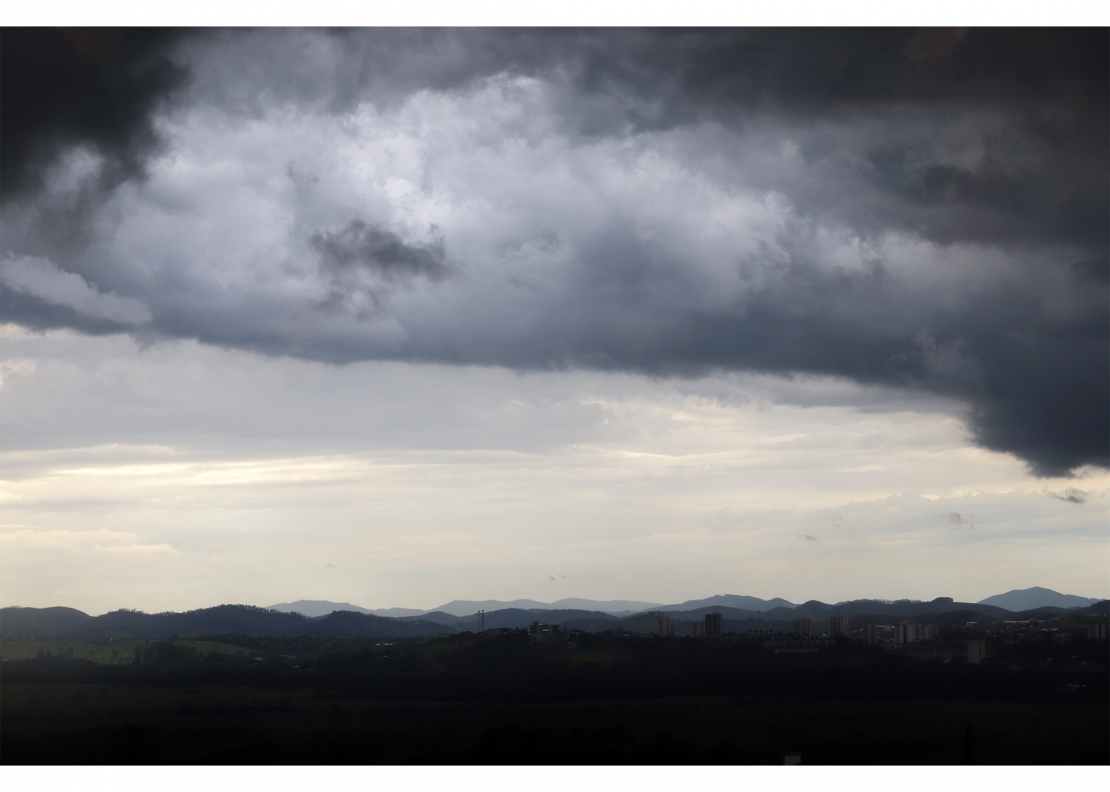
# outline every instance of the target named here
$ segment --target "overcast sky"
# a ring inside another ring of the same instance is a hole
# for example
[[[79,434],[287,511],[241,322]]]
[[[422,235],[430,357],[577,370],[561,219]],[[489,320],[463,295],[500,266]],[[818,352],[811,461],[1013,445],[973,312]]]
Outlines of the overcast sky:
[[[1104,30],[440,30],[32,31],[3,29],[0,225],[2,515],[0,604],[156,610],[317,598],[375,607],[431,607],[452,599],[588,597],[672,602],[719,593],[807,599],[981,597],[1035,584],[1086,596],[1107,596],[1110,399],[1108,42]]]

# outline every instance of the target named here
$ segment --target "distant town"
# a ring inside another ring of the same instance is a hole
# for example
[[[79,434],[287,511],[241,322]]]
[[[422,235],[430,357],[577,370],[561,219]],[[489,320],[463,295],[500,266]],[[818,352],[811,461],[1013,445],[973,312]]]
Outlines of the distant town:
[[[655,625],[653,631],[628,633],[636,637],[683,637],[719,639],[759,640],[761,644],[777,653],[814,653],[839,641],[853,641],[884,648],[922,659],[935,659],[943,662],[964,661],[978,665],[988,657],[988,643],[1006,646],[1048,639],[1064,645],[1075,639],[1107,641],[1108,627],[1107,608],[1096,605],[1073,614],[1042,614],[1042,618],[994,620],[981,624],[977,621],[968,621],[963,624],[949,624],[941,641],[941,630],[937,623],[917,623],[907,620],[892,623],[852,620],[846,615],[836,613],[825,618],[823,626],[804,616],[791,621],[791,631],[749,630],[742,633],[724,631],[724,615],[715,611],[688,623],[689,633],[675,634],[676,621],[666,613],[654,613]],[[577,628],[560,630],[559,626],[535,621],[527,630],[533,639],[541,642],[562,641],[572,642],[586,632]]]

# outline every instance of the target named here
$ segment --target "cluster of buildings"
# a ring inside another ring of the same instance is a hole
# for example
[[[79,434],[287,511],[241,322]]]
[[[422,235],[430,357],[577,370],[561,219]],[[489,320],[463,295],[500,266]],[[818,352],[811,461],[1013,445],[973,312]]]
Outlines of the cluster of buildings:
[[[825,634],[830,637],[849,635],[849,623],[847,615],[835,614],[827,617],[827,626]],[[808,637],[814,634],[811,619],[803,617],[792,620],[792,632],[801,637]]]
[[[550,625],[535,620],[527,630],[534,640],[542,642],[548,642],[555,641],[560,639],[560,633],[558,625]]]
[[[706,613],[703,619],[695,620],[692,624],[692,637],[708,638],[717,637],[723,634],[723,616],[720,612]],[[656,634],[663,637],[675,635],[669,614],[656,614]]]
[[[893,625],[878,625],[873,622],[868,622],[854,632],[849,631],[848,617],[838,614],[827,617],[827,628],[826,635],[830,637],[854,635],[862,639],[864,643],[871,645],[886,643],[896,646],[904,646],[939,638],[939,627],[934,624],[918,624],[908,621]],[[981,640],[968,641],[968,662],[979,665],[986,656],[986,642]],[[800,637],[807,637],[811,635],[812,629],[811,620],[804,618],[798,618],[793,621],[793,632]]]
[[[939,638],[939,627],[935,624],[919,624],[908,620],[897,624],[877,624],[869,621],[851,631],[848,616],[841,614],[827,616],[824,632],[818,632],[810,618],[800,617],[792,620],[792,636],[781,634],[774,646],[786,647],[783,651],[796,650],[800,639],[807,647],[834,643],[837,637],[849,637],[870,645],[901,647],[933,641]],[[692,622],[691,635],[695,638],[712,638],[724,636],[723,614],[713,611]],[[535,621],[528,629],[534,640],[542,642],[564,640],[570,636],[562,632],[557,625],[549,625]],[[670,614],[652,613],[655,620],[654,634],[662,638],[676,635]],[[1085,627],[1088,639],[1107,640],[1106,616],[1092,617],[1092,622]],[[986,655],[986,643],[981,640],[968,641],[968,661],[977,665]],[[1037,622],[1005,622],[1004,627],[1012,629],[1019,626],[1032,628]],[[965,628],[977,628],[975,622],[969,622]]]
[[[820,635],[830,638],[854,636],[871,645],[889,643],[898,646],[936,639],[939,635],[939,628],[933,624],[916,624],[909,621],[894,625],[879,625],[869,622],[853,632],[850,628],[849,617],[841,614],[834,614],[827,617],[824,633],[817,633],[810,618],[800,617],[792,620],[792,633],[799,638],[815,638]],[[715,637],[723,634],[723,616],[719,613],[706,613],[703,619],[695,620],[692,624],[692,637]],[[675,635],[670,615],[657,613],[654,634],[663,637]]]
[[[933,624],[915,624],[910,621],[893,626],[893,644],[902,645],[923,641],[935,639],[939,636],[939,628]]]
[[[932,624],[916,624],[907,621],[896,625],[877,625],[872,622],[865,623],[860,630],[850,631],[848,615],[836,614],[827,617],[825,635],[831,638],[854,635],[862,639],[865,643],[873,645],[889,642],[895,645],[902,645],[934,639],[939,636],[939,628]],[[814,635],[813,625],[809,618],[800,617],[792,621],[792,633],[803,638]]]

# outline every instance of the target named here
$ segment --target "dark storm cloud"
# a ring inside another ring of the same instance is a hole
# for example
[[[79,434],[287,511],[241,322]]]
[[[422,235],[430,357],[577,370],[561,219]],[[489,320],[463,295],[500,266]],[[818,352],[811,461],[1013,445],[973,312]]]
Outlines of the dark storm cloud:
[[[1017,454],[1039,475],[1062,475],[1079,466],[1110,462],[1110,321],[1107,310],[1110,233],[1110,54],[1105,30],[868,29],[864,30],[509,30],[212,31],[166,42],[143,34],[4,33],[3,190],[9,228],[40,228],[16,215],[47,204],[35,196],[48,166],[69,146],[90,145],[106,159],[102,177],[113,186],[141,172],[158,146],[153,115],[164,107],[177,124],[193,113],[218,114],[222,131],[263,127],[291,107],[303,117],[344,119],[344,132],[296,152],[298,185],[291,199],[274,187],[263,211],[236,226],[236,238],[271,214],[312,262],[302,268],[313,290],[301,303],[333,308],[322,330],[285,307],[281,290],[250,292],[263,278],[231,279],[234,271],[296,273],[291,251],[234,253],[238,238],[217,239],[188,262],[192,233],[142,247],[147,258],[168,248],[174,263],[154,278],[145,264],[115,265],[111,246],[61,264],[150,306],[152,332],[337,362],[380,357],[513,366],[612,368],[662,375],[693,375],[717,368],[819,373],[952,395],[968,402],[970,435],[984,447]],[[645,211],[594,198],[615,178],[592,160],[576,164],[576,183],[554,178],[500,198],[496,192],[543,169],[544,144],[557,138],[569,153],[611,145],[608,162],[619,162],[623,143],[654,146],[689,173],[709,174],[723,201],[742,191],[760,197],[723,219],[698,227],[697,190],[671,205],[639,184]],[[400,192],[351,197],[367,175],[332,186],[312,168],[357,126],[351,114],[403,112],[420,116],[365,145],[346,165],[374,172],[361,161],[386,150],[389,164],[413,157],[398,128],[427,149],[413,181],[425,196],[444,187],[417,222],[429,226],[448,203],[458,211],[430,241],[414,241],[395,224]],[[59,231],[5,233],[17,252],[43,256]],[[254,162],[287,138],[282,131],[258,146],[212,156],[222,161]],[[30,324],[65,321],[56,307],[37,312],[26,301],[10,318]],[[218,181],[177,216],[200,213],[230,188]],[[495,174],[473,164],[482,150],[496,150],[507,165]],[[713,248],[708,232],[739,228]],[[583,209],[558,194],[580,187]],[[404,285],[387,305],[382,288]],[[249,198],[265,179],[249,177]],[[212,218],[195,244],[211,239]],[[712,258],[719,271],[698,269]]]
[[[309,245],[318,254],[322,271],[329,284],[327,295],[317,304],[320,308],[333,312],[346,311],[364,319],[382,314],[385,309],[383,301],[392,284],[411,285],[415,277],[439,282],[452,272],[446,260],[444,239],[436,227],[430,229],[431,240],[423,244],[408,244],[396,233],[375,223],[354,220],[338,231],[317,231],[309,238]]]
[[[930,161],[903,139],[876,144],[856,177],[869,181],[887,197],[871,218],[852,213],[838,193],[822,207],[819,197],[811,209],[841,212],[857,227],[905,227],[942,242],[969,240],[1011,244],[1031,241],[1078,242],[1104,253],[1110,231],[1110,153],[1108,149],[1108,45],[1105,30],[878,30],[706,31],[630,35],[631,53],[619,47],[588,47],[577,63],[574,84],[586,94],[637,97],[620,120],[642,126],[664,127],[708,117],[739,123],[753,110],[778,111],[797,124],[811,124],[816,116],[911,113],[933,108],[950,112],[1002,109],[1012,112],[1009,128],[985,137],[983,163],[974,170]],[[1005,163],[1017,153],[1036,164],[1014,169]],[[823,154],[817,143],[806,158],[821,159]]]
[[[764,293],[742,316],[715,315],[690,318],[684,336],[673,336],[626,350],[641,369],[674,374],[701,366],[742,367],[769,372],[787,370],[816,372],[869,382],[918,386],[971,401],[970,428],[978,445],[1022,456],[1037,475],[1061,475],[1081,464],[1106,465],[1110,420],[1110,368],[1107,364],[1110,324],[1104,314],[1056,328],[1046,328],[1021,317],[1022,295],[999,290],[998,300],[1011,311],[983,309],[987,317],[933,317],[944,337],[963,341],[939,353],[921,338],[886,334],[866,322],[849,322],[820,303],[842,300],[886,303],[881,310],[869,312],[878,325],[887,313],[904,309],[914,298],[882,287],[869,290],[865,284],[817,281],[783,294]]]
[[[5,203],[42,187],[45,172],[68,147],[89,146],[104,158],[99,177],[107,189],[141,174],[145,160],[157,149],[158,141],[150,118],[161,100],[184,81],[185,72],[166,57],[166,46],[180,35],[167,30],[57,29],[4,27],[0,33],[0,104],[4,108],[0,125],[0,195]]]
[[[337,232],[317,232],[311,236],[310,244],[320,255],[323,264],[329,271],[343,273],[355,268],[365,268],[380,274],[387,279],[409,276],[421,276],[436,280],[446,277],[449,269],[445,261],[445,246],[441,235],[426,245],[408,245],[396,234],[377,225],[355,220]]]

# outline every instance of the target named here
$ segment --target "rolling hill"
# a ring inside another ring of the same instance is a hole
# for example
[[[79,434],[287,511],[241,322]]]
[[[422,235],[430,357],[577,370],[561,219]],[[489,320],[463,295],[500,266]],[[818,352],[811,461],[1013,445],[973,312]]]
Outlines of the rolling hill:
[[[42,638],[72,640],[163,640],[175,635],[182,638],[215,635],[286,635],[394,637],[453,633],[453,628],[428,622],[399,620],[349,611],[341,611],[313,619],[298,613],[286,613],[245,605],[222,605],[181,613],[146,614],[138,611],[120,610],[93,617],[70,608],[5,608],[0,611],[0,638]]]
[[[1026,611],[1044,607],[1073,608],[1090,606],[1105,598],[1092,598],[1060,593],[1050,589],[1039,587],[1032,587],[1024,590],[1015,590],[985,598],[977,603],[983,605],[993,605],[1014,612]]]
[[[0,637],[86,641],[119,640],[153,640],[220,635],[307,635],[323,637],[367,636],[383,638],[438,635],[479,630],[480,620],[475,612],[454,613],[444,609],[428,612],[390,608],[397,616],[381,615],[348,603],[302,600],[280,605],[288,610],[241,605],[224,605],[179,613],[148,614],[133,610],[119,610],[95,617],[68,607],[31,608],[13,607],[0,609]],[[909,600],[860,600],[830,604],[812,600],[795,606],[774,604],[787,601],[723,595],[636,613],[588,608],[505,607],[486,610],[485,629],[528,627],[535,621],[596,632],[611,630],[655,632],[655,612],[668,612],[676,634],[690,634],[692,622],[710,612],[722,613],[725,632],[790,631],[795,617],[809,617],[816,635],[824,631],[826,617],[836,613],[848,616],[851,630],[869,621],[881,624],[907,620],[947,627],[974,621],[984,625],[1003,620],[1071,618],[1107,612],[1110,603],[1100,600],[1084,607],[1040,606],[1015,612],[988,602],[963,603],[944,596],[928,602]],[[454,611],[467,611],[472,604],[487,605],[497,601],[479,602],[456,601],[448,604]],[[753,602],[763,610],[733,607],[724,602]],[[644,605],[631,601],[610,601],[607,605]],[[544,605],[524,599],[525,604]],[[560,600],[575,603],[592,601]]]
[[[293,602],[264,606],[268,610],[275,610],[283,612],[295,612],[311,617],[323,616],[336,611],[351,611],[365,614],[389,617],[393,618],[411,616],[418,616],[426,612],[420,609],[402,608],[398,607],[381,609],[370,609],[348,603],[342,603],[323,600],[298,600]]]

